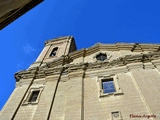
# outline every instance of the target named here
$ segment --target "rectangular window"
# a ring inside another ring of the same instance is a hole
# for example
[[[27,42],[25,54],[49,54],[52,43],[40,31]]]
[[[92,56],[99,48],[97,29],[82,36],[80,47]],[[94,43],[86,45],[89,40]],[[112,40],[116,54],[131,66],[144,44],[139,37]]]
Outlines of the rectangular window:
[[[28,102],[36,102],[38,96],[40,91],[33,91]]]
[[[23,104],[21,105],[35,104],[37,104],[40,98],[40,96],[43,90],[44,86],[39,86],[41,87],[31,87],[27,94],[26,95],[23,101]]]
[[[109,93],[116,92],[113,80],[113,78],[109,78],[111,79],[103,79],[102,81],[102,85],[103,93],[106,94],[104,93]]]
[[[119,79],[115,76],[100,76],[99,78],[98,76],[100,88],[100,97],[108,96],[112,95],[116,95],[123,94],[122,90],[119,85],[118,80]]]

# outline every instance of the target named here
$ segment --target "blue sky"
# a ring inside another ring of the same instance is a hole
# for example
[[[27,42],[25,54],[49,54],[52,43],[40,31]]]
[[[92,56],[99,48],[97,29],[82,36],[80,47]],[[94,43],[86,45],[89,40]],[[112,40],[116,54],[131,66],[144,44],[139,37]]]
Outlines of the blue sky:
[[[15,87],[15,81],[14,76],[15,72],[26,69],[28,68],[30,64],[34,62],[41,51],[43,47],[46,40],[61,36],[71,35],[75,37],[78,50],[79,49],[89,47],[99,42],[104,43],[129,42],[127,43],[160,43],[160,0],[154,0],[152,1],[148,0],[46,0],[28,12],[6,27],[0,31],[0,38],[1,42],[0,47],[0,52],[1,56],[0,63],[0,85],[1,83],[0,92],[0,109],[1,109],[12,92]]]

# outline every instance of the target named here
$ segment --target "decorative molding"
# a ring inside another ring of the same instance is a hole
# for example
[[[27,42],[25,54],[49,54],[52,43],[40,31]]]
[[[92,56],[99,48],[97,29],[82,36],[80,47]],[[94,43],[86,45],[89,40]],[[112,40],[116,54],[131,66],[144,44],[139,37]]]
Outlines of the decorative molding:
[[[44,85],[34,86],[35,85],[31,86],[31,87],[25,97],[23,101],[22,105],[26,105],[31,104],[31,105],[38,104],[41,94],[45,86]],[[35,91],[39,91],[38,97],[37,97],[36,101],[32,102],[29,102],[29,98],[30,100],[32,93]]]
[[[121,72],[125,72],[129,70],[130,69],[140,68],[145,69],[151,68],[153,69],[156,65],[160,65],[160,52],[154,52],[150,53],[142,54],[131,55],[127,55],[123,57],[120,57],[111,61],[98,62],[88,63],[70,64],[69,65],[70,59],[70,57],[68,56],[62,56],[61,58],[54,60],[51,62],[44,64],[42,65],[44,66],[37,67],[19,72],[15,74],[15,77],[18,83],[21,79],[36,78],[36,79],[43,78],[44,78],[48,76],[57,75],[61,73],[64,74],[71,76],[78,76],[76,75],[77,74],[81,71],[87,70],[86,71],[87,73],[96,74],[97,72],[101,72],[103,73],[105,72],[110,73],[110,72],[114,73]],[[101,71],[102,69],[103,67],[103,72]],[[71,73],[76,73],[74,75]],[[63,72],[64,71],[66,72]]]
[[[100,95],[98,96],[103,97],[108,96],[106,97],[110,96],[123,95],[123,92],[120,86],[118,81],[118,77],[116,75],[112,74],[109,74],[105,76],[98,76],[99,86],[100,91]],[[114,86],[115,88],[115,92],[107,93],[103,93],[102,84],[102,80],[106,80],[104,79],[113,79]]]

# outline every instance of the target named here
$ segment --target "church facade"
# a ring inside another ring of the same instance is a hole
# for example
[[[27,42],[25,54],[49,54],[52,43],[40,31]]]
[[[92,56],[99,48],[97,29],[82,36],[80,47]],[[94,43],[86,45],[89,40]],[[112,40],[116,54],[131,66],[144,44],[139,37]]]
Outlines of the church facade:
[[[160,44],[137,44],[139,43],[131,44],[124,43],[108,44],[102,44],[100,43],[86,49],[76,50],[75,38],[71,36],[66,36],[47,41],[45,42],[45,46],[35,62],[27,69],[19,72],[15,74],[16,83],[16,87],[12,94],[0,113],[0,120],[159,120],[160,118],[160,65]]]

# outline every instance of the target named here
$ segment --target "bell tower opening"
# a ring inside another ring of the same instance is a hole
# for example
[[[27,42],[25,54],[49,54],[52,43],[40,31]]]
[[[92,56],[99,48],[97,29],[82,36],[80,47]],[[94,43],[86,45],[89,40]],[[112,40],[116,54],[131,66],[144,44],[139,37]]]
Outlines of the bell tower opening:
[[[56,56],[58,48],[59,47],[55,47],[55,49],[54,47],[50,55],[48,56],[52,57]]]

